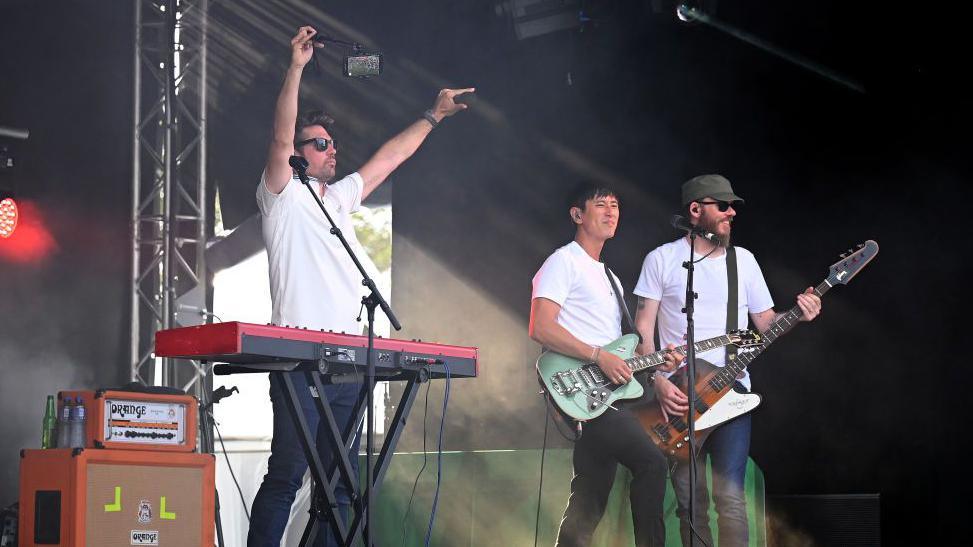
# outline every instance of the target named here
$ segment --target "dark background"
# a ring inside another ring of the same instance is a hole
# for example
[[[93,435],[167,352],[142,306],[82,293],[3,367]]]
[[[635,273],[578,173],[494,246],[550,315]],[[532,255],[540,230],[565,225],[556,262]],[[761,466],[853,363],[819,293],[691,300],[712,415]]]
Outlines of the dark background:
[[[753,1],[716,5],[719,19],[862,83],[866,93],[855,92],[707,26],[679,24],[665,2],[587,2],[585,27],[520,41],[493,2],[253,2],[213,2],[209,176],[220,188],[227,228],[256,212],[252,191],[261,170],[274,101],[287,59],[286,42],[300,24],[310,23],[384,52],[387,72],[370,82],[341,79],[335,52],[323,55],[321,76],[306,76],[301,100],[336,112],[342,144],[339,168],[351,172],[381,143],[429,107],[438,87],[478,87],[473,109],[444,122],[376,199],[394,202],[394,302],[407,329],[398,336],[480,346],[482,378],[457,383],[451,397],[447,449],[539,448],[544,418],[530,367],[538,349],[525,337],[531,277],[547,255],[572,237],[563,194],[580,180],[597,180],[616,188],[623,201],[620,230],[604,255],[630,292],[646,251],[675,237],[666,219],[677,210],[680,182],[699,173],[721,172],[747,201],[734,226],[734,241],[756,253],[780,311],[792,305],[795,293],[822,280],[840,251],[869,238],[881,244],[881,254],[851,284],[828,293],[820,319],[791,333],[753,365],[754,389],[766,397],[754,420],[752,456],[765,472],[768,494],[881,493],[885,542],[960,544],[970,532],[962,442],[969,432],[964,363],[946,358],[961,347],[966,309],[967,196],[970,98],[962,83],[969,52],[961,3],[896,7],[883,3]],[[113,385],[127,380],[133,13],[128,3],[83,1],[44,2],[0,1],[0,125],[30,128],[30,141],[9,143],[19,165],[0,175],[0,184],[13,184],[49,237],[47,251],[26,262],[0,252],[0,355],[4,449],[0,451],[0,505],[16,501],[18,449],[38,445],[44,396],[63,388]],[[420,443],[407,431],[403,447]]]

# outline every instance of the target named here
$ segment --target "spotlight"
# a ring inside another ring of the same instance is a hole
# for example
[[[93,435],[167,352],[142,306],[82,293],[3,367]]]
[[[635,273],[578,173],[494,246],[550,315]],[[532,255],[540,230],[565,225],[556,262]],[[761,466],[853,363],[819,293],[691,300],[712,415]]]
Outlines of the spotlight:
[[[9,238],[14,232],[17,226],[18,220],[18,209],[13,197],[3,197],[0,201],[0,238]]]
[[[678,20],[687,24],[692,24],[700,22],[707,22],[708,18],[716,14],[718,0],[684,0],[677,3],[675,7],[675,13]]]
[[[697,17],[696,14],[697,12],[695,7],[689,5],[688,3],[682,2],[677,5],[676,12],[677,17],[680,21],[688,23],[695,21]]]
[[[0,238],[6,239],[12,235],[17,227],[19,214],[18,208],[11,186],[7,184],[0,184]],[[29,130],[0,125],[0,138],[14,140],[25,140],[29,138]],[[12,170],[16,161],[6,145],[0,143],[0,172]]]

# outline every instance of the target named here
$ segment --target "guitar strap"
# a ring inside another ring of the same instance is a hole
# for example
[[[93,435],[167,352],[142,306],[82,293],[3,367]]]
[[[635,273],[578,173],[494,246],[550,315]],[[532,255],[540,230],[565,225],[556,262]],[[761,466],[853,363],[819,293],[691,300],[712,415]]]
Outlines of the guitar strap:
[[[642,342],[642,337],[635,327],[629,311],[622,297],[622,294],[606,262],[604,265],[605,273],[609,280],[615,294],[619,306],[621,310],[628,328],[630,332],[638,335],[640,345]]]
[[[726,250],[726,265],[727,271],[728,293],[726,320],[726,332],[729,333],[738,328],[737,320],[738,284],[738,274],[735,247],[729,246]],[[727,364],[736,358],[737,349],[735,345],[730,344],[726,346],[726,352]]]

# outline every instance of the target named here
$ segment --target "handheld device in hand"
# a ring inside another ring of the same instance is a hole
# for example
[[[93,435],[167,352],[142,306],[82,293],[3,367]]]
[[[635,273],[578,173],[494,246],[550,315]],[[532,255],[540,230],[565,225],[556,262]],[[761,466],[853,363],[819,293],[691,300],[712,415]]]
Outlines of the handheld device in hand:
[[[379,75],[382,71],[383,62],[381,54],[373,53],[358,53],[344,57],[344,75],[348,77],[355,77],[357,78],[375,76]]]

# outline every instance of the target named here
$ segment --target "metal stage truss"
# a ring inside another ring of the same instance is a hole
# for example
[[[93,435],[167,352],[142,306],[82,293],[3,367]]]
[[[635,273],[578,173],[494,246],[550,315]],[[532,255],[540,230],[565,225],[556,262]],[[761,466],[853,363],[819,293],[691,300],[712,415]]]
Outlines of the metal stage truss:
[[[207,388],[208,369],[198,362],[176,367],[173,359],[156,359],[153,353],[155,331],[178,327],[183,317],[194,317],[196,321],[182,321],[189,324],[204,322],[200,311],[206,308],[211,290],[211,278],[207,272],[204,252],[212,224],[206,178],[207,36],[209,0],[135,0],[135,23],[131,225],[132,229],[130,363],[132,380],[144,384],[177,387],[200,396]]]

